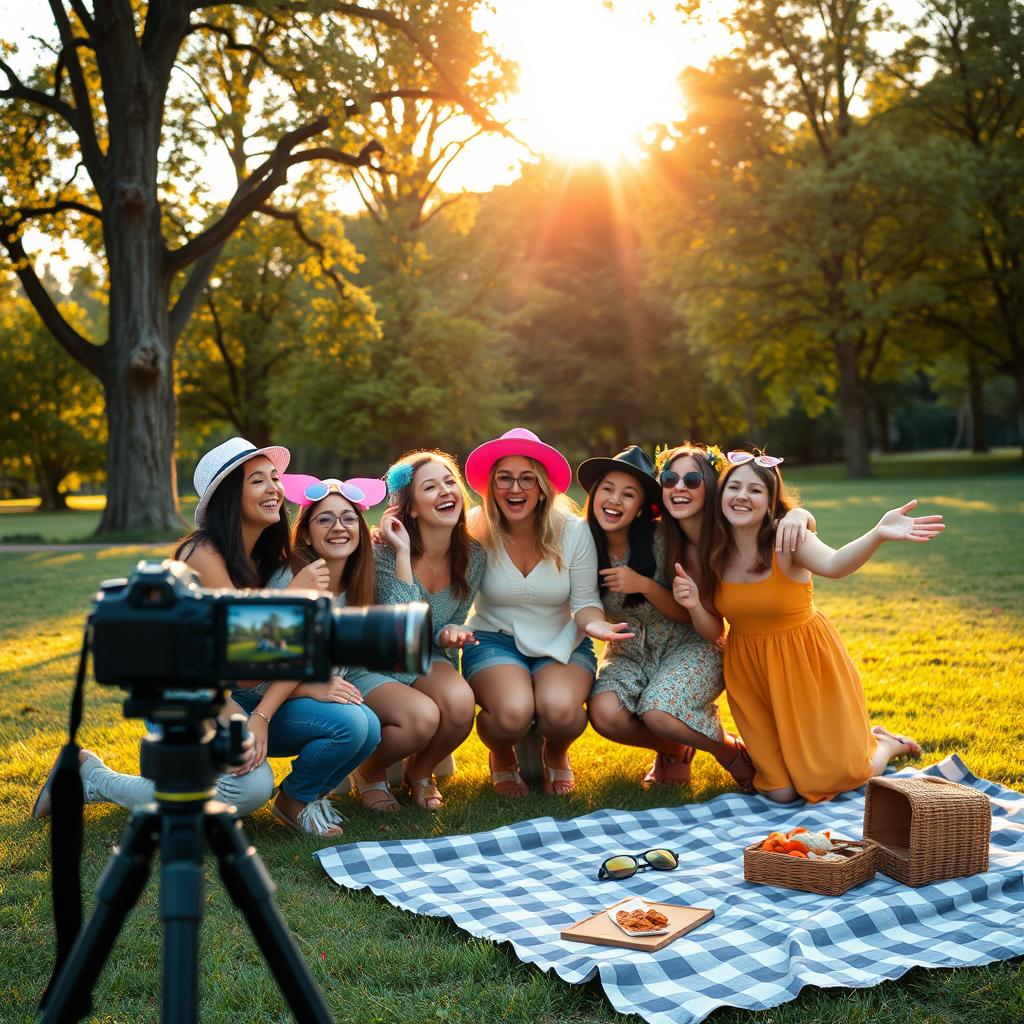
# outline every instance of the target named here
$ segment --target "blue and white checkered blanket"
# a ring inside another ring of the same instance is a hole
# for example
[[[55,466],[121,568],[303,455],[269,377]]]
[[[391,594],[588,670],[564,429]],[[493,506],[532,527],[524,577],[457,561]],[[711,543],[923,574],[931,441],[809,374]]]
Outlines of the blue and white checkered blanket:
[[[706,803],[643,811],[602,810],[573,820],[535,819],[475,835],[337,846],[316,853],[327,873],[342,887],[370,890],[401,909],[433,916],[447,916],[471,935],[510,943],[518,957],[575,984],[597,975],[614,1008],[639,1015],[653,1024],[691,1024],[723,1005],[762,1010],[794,998],[803,986],[865,987],[900,976],[911,968],[979,965],[1024,954],[1024,795],[973,776],[955,754],[924,772],[968,784],[990,798],[994,815],[988,873],[912,889],[881,875],[837,898],[744,883],[741,850],[773,829],[801,825],[858,839],[862,833],[864,789],[823,804],[781,808],[760,797],[725,794]],[[714,919],[655,953],[560,941],[559,931],[628,895],[715,909]],[[609,854],[640,851],[663,846],[680,852],[681,868],[672,872],[645,871],[624,882],[596,882],[596,869]]]

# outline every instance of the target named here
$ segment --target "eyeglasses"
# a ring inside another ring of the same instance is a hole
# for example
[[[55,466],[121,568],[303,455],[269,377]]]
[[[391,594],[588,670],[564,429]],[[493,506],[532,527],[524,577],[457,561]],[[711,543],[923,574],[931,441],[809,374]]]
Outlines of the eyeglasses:
[[[366,498],[365,493],[358,487],[353,484],[334,478],[330,478],[307,485],[303,492],[306,499],[311,502],[319,501],[331,493],[336,493],[353,502],[363,502]]]
[[[784,463],[784,458],[765,455],[754,455],[753,453],[742,451],[731,451],[727,453],[726,457],[730,464],[735,465],[742,465],[753,460],[757,465],[767,468],[772,468]]]
[[[524,491],[528,491],[534,489],[538,484],[538,478],[536,474],[531,472],[526,472],[516,476],[505,473],[500,473],[496,475],[494,479],[495,487],[499,490],[510,490],[517,484]]]
[[[698,471],[691,471],[681,475],[671,470],[664,470],[661,474],[659,479],[662,487],[668,489],[675,488],[681,480],[686,488],[693,490],[697,489],[702,484],[704,479],[702,474]]]
[[[678,867],[679,861],[677,854],[667,849],[653,849],[636,856],[630,855],[616,855],[606,859],[600,868],[597,876],[598,880],[617,880],[631,877],[639,871],[650,869],[662,871],[672,870]]]
[[[339,522],[342,526],[351,528],[359,525],[360,517],[355,513],[350,511],[346,511],[338,514],[325,512],[314,517],[313,521],[320,529],[329,530],[334,527],[335,522]]]

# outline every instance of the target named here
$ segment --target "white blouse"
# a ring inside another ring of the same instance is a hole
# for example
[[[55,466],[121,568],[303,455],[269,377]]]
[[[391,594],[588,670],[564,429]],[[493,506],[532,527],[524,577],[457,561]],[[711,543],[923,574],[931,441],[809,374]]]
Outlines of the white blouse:
[[[483,578],[466,626],[475,630],[503,632],[513,637],[520,652],[531,657],[548,656],[566,664],[583,636],[573,618],[582,608],[593,607],[603,611],[598,589],[597,552],[588,524],[576,515],[564,514],[559,546],[564,567],[559,571],[553,559],[541,560],[526,577],[515,567],[503,544],[496,553],[489,552]]]

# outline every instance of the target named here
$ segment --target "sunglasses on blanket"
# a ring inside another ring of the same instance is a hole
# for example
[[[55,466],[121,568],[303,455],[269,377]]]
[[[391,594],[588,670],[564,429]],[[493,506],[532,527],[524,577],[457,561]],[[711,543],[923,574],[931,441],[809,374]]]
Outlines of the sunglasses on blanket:
[[[639,871],[650,869],[662,871],[672,870],[678,867],[679,861],[677,854],[667,849],[652,849],[638,855],[616,855],[606,859],[600,868],[597,876],[598,880],[618,880],[631,877]]]

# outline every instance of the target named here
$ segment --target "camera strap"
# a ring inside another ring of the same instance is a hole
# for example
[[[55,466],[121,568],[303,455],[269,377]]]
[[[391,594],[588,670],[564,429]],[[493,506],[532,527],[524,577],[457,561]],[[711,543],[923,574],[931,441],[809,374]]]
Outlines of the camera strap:
[[[87,624],[83,638],[75,686],[70,708],[68,741],[60,753],[51,786],[52,808],[51,831],[51,884],[57,948],[55,966],[40,1005],[44,1007],[81,928],[82,923],[81,868],[84,793],[79,770],[79,748],[76,738],[83,715],[85,674],[90,646],[90,625]],[[91,1010],[91,1001],[81,1009],[83,1016]]]

